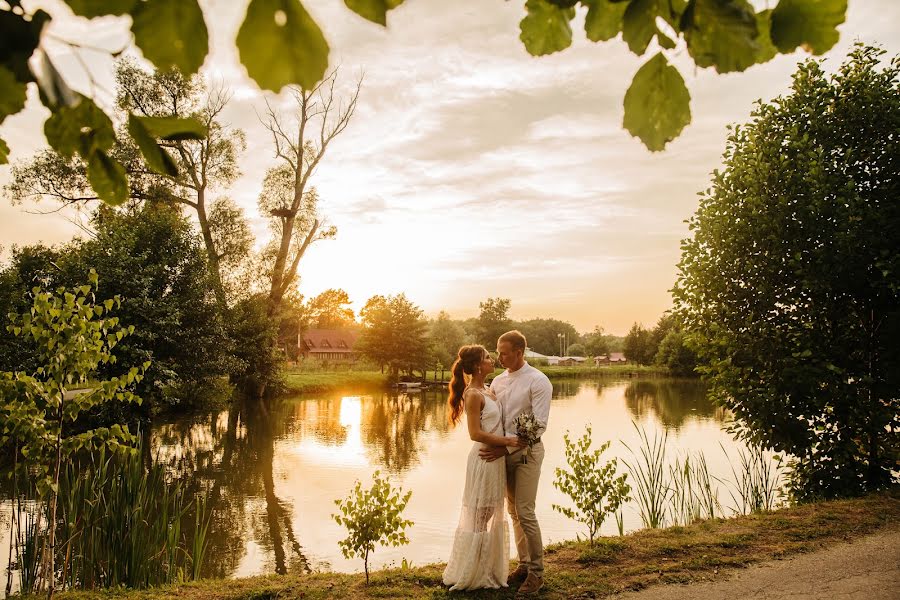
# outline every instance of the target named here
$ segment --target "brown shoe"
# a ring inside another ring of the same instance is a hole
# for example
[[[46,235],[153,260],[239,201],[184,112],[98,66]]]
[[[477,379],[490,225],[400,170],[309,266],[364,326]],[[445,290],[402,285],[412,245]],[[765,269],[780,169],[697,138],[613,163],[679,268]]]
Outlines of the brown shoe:
[[[507,586],[513,586],[518,585],[525,581],[528,575],[528,568],[524,565],[519,565],[514,571],[509,574],[507,581]]]
[[[537,576],[532,573],[529,573],[523,584],[518,590],[517,595],[527,595],[536,593],[543,585],[543,581],[542,577]]]

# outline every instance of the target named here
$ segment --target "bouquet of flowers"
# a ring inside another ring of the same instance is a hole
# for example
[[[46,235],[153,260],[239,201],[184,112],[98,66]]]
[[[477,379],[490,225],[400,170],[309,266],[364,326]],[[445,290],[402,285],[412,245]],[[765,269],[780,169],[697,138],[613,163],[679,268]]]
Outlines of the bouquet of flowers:
[[[516,428],[516,432],[517,436],[526,442],[529,450],[535,444],[538,439],[538,432],[541,428],[541,424],[536,418],[533,413],[523,413],[518,415],[514,421]],[[523,462],[527,463],[527,449]]]

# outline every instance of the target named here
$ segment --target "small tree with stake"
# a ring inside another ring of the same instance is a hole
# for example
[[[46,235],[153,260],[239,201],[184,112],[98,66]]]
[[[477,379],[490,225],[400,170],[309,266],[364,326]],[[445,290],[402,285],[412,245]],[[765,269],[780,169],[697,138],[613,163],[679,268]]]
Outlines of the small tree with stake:
[[[602,465],[600,461],[601,454],[611,445],[608,441],[597,450],[591,451],[591,427],[587,425],[585,434],[574,443],[570,440],[568,432],[564,435],[565,451],[567,462],[572,471],[556,468],[554,486],[569,497],[575,505],[575,509],[553,504],[554,509],[571,519],[581,522],[587,526],[590,544],[594,545],[594,539],[607,516],[615,513],[624,502],[628,500],[631,489],[626,482],[627,473],[615,478],[618,463],[615,458]]]
[[[367,585],[369,584],[369,574],[368,561],[370,553],[374,552],[376,545],[387,545],[398,546],[408,544],[409,541],[404,531],[406,527],[413,525],[413,521],[402,519],[401,514],[413,492],[401,495],[402,489],[393,489],[388,480],[380,478],[380,471],[373,473],[373,484],[371,489],[365,491],[358,480],[350,495],[344,500],[334,500],[341,513],[332,515],[338,524],[345,526],[349,533],[348,537],[338,543],[345,558],[363,558]]]

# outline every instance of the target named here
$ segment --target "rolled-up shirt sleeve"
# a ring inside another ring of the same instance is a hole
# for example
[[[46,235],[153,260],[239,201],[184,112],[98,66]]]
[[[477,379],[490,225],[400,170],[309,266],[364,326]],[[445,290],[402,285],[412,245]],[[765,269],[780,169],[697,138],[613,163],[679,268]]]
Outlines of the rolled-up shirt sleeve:
[[[538,435],[543,435],[548,424],[551,400],[552,398],[552,385],[548,379],[544,377],[539,377],[534,380],[531,385],[531,398],[532,410],[535,417],[541,424]]]

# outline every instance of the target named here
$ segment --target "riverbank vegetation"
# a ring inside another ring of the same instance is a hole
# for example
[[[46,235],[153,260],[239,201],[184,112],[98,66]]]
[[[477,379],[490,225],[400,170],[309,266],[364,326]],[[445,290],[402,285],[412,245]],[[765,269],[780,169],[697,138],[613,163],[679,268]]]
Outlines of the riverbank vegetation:
[[[845,542],[895,524],[900,517],[900,493],[895,490],[855,499],[814,503],[727,519],[708,519],[685,526],[639,531],[625,536],[599,537],[592,546],[588,541],[568,541],[549,545],[545,552],[546,576],[541,598],[606,597],[619,592],[643,589],[653,585],[711,580],[722,576],[724,570],[739,568],[762,561],[785,558]],[[266,576],[228,580],[207,580],[143,591],[104,592],[102,597],[153,600],[196,598],[203,600],[277,598],[291,599],[344,598],[512,598],[515,594],[507,590],[450,594],[441,582],[443,564],[372,571],[368,587],[363,574],[314,573],[307,575]],[[99,597],[95,593],[67,592],[59,597],[74,600]]]

